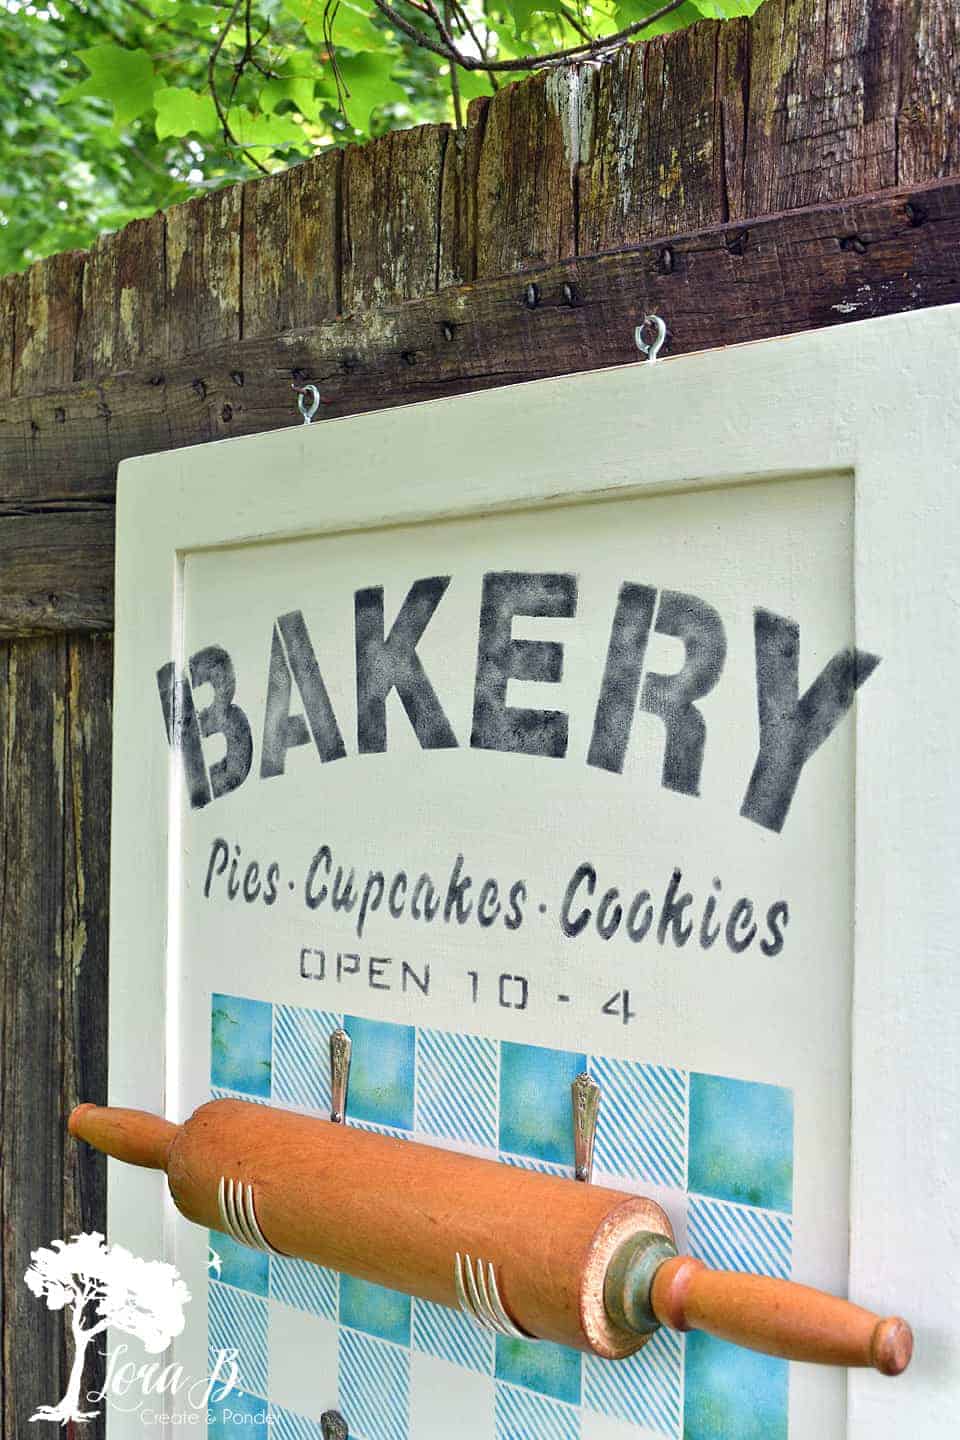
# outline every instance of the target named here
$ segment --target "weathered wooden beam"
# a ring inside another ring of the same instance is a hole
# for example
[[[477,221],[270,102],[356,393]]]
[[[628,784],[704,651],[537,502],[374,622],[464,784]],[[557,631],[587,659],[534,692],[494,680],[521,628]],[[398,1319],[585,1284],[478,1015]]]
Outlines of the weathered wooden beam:
[[[93,631],[111,629],[113,606],[114,511],[112,503],[80,502],[66,506],[19,508],[0,505],[0,637],[34,634],[52,630]]]
[[[298,330],[219,343],[194,356],[113,375],[98,384],[77,383],[39,395],[0,401],[0,472],[6,504],[104,502],[113,494],[116,464],[121,458],[298,424],[291,383],[315,380],[322,393],[321,420],[501,384],[623,363],[636,359],[632,326],[648,309],[662,313],[669,327],[668,353],[678,354],[960,300],[960,180],[706,230],[455,288]]]

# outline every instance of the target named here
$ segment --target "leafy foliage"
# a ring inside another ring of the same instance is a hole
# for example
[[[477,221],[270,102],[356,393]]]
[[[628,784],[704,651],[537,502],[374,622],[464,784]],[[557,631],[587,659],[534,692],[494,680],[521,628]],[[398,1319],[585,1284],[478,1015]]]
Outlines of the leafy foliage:
[[[483,65],[536,65],[540,56],[589,43],[646,20],[667,8],[665,0],[308,0],[49,0],[0,0],[0,275],[58,250],[89,245],[96,234],[215,186],[295,163],[324,147],[364,139],[392,128],[430,121],[461,121],[465,103],[516,76],[484,71]],[[761,0],[670,0],[674,7],[644,28],[644,37],[702,20],[752,14]],[[438,39],[443,26],[456,45],[427,49],[407,30]]]

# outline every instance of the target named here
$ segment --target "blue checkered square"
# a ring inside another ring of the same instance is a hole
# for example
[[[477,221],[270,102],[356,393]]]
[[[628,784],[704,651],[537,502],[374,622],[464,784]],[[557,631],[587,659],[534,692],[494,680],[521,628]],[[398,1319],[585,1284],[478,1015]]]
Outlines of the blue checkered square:
[[[320,1423],[280,1407],[271,1406],[270,1417],[270,1440],[323,1440]]]
[[[779,1440],[788,1440],[788,1365],[786,1361],[751,1351],[716,1339],[702,1332],[691,1331],[685,1338],[684,1440]]]
[[[492,1149],[497,1146],[498,1045],[492,1039],[420,1028],[417,1033],[417,1084],[416,1129],[427,1134]]]
[[[349,1420],[351,1440],[408,1440],[410,1373],[410,1351],[344,1328],[340,1335],[339,1358],[339,1393],[341,1410]]]
[[[208,1308],[208,1361],[212,1371],[220,1350],[236,1349],[240,1386],[247,1392],[266,1398],[268,1371],[267,1348],[268,1305],[264,1300],[212,1280],[209,1285]]]
[[[667,1187],[684,1188],[686,1175],[687,1107],[687,1075],[681,1069],[592,1056],[589,1071],[603,1091],[595,1149],[595,1163],[599,1172],[631,1178],[641,1178]]]
[[[713,1268],[763,1274],[785,1279],[790,1278],[792,1266],[792,1222],[790,1217],[750,1207],[691,1196],[689,1204],[687,1241],[689,1252]]]
[[[273,1098],[276,1103],[314,1111],[328,1117],[331,1105],[329,1043],[331,1033],[340,1026],[340,1017],[332,1013],[298,1007],[275,1005],[274,1010],[273,1068]]]
[[[498,1382],[496,1386],[495,1408],[497,1440],[581,1440],[580,1412],[573,1407],[551,1400],[541,1395]]]
[[[411,1330],[411,1297],[400,1292],[341,1273],[339,1280],[339,1313],[340,1323],[398,1345],[409,1346]]]
[[[335,1271],[295,1258],[273,1255],[270,1264],[270,1297],[291,1307],[335,1321],[337,1317],[338,1289],[338,1277]]]
[[[494,1349],[493,1335],[459,1312],[431,1302],[415,1299],[413,1303],[413,1344],[416,1349],[481,1373],[489,1374],[493,1371]]]
[[[209,1245],[216,1258],[211,1267],[211,1272],[218,1280],[235,1288],[244,1290],[262,1297],[267,1297],[269,1285],[270,1255],[240,1244],[229,1237],[216,1231],[209,1231]]]
[[[583,1364],[584,1404],[586,1408],[671,1437],[679,1436],[681,1411],[681,1377],[684,1341],[674,1332],[660,1328],[635,1356],[612,1363],[594,1356],[585,1356]]]

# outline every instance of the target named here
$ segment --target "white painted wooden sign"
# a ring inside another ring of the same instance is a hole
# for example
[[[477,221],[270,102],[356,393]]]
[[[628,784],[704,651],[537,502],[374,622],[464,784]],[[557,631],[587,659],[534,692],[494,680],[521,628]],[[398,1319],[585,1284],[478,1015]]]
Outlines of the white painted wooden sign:
[[[957,1069],[957,643],[960,404],[956,380],[960,314],[949,308],[719,352],[554,380],[123,463],[119,493],[110,1099],[183,1119],[212,1093],[327,1113],[327,1037],[341,1023],[353,1037],[349,1122],[567,1175],[573,1162],[569,1082],[586,1066],[603,1087],[596,1178],[663,1203],[684,1248],[717,1266],[793,1277],[912,1320],[918,1341],[913,1369],[896,1381],[766,1359],[699,1335],[663,1334],[621,1363],[485,1335],[456,1313],[197,1231],[168,1207],[158,1175],[111,1166],[110,1238],[178,1265],[194,1296],[175,1358],[195,1376],[220,1349],[236,1349],[246,1391],[210,1405],[209,1433],[318,1438],[320,1413],[338,1406],[358,1440],[651,1440],[868,1440],[953,1433],[958,1385]],[[113,1409],[114,1440],[146,1422]]]

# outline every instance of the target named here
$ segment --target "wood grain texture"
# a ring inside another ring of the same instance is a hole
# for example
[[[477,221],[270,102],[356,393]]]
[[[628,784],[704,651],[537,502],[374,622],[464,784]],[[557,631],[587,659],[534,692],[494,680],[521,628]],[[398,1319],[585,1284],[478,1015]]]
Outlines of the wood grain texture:
[[[166,351],[173,354],[194,353],[225,338],[239,338],[241,327],[241,186],[233,185],[175,207],[165,214]]]
[[[87,257],[83,278],[82,309],[75,378],[91,380],[118,371],[145,359],[163,358],[168,346],[165,223],[162,213],[148,219],[136,221],[119,232],[100,236]]]
[[[112,628],[114,529],[113,506],[95,503],[85,507],[74,507],[65,512],[54,508],[23,509],[19,514],[0,507],[0,636],[15,636],[47,631],[92,631]]]
[[[61,1315],[50,1311],[22,1284],[31,1251],[55,1238],[103,1226],[106,1175],[102,1162],[89,1155],[68,1155],[62,1141],[63,1117],[80,1095],[105,1094],[106,961],[111,645],[109,638],[50,636],[0,645],[0,791],[4,820],[0,835],[0,1095],[0,1203],[2,1207],[3,1435],[27,1434],[30,1414],[38,1403],[55,1403],[65,1387],[69,1367]],[[97,1421],[84,1431],[94,1440],[104,1433]]]
[[[632,327],[651,308],[666,316],[674,354],[959,300],[960,182],[946,183],[684,235],[668,235],[649,244],[429,294],[418,300],[379,305],[374,321],[363,311],[282,335],[222,343],[195,357],[131,369],[92,386],[79,383],[62,392],[8,401],[0,409],[0,467],[7,476],[10,500],[51,489],[51,503],[102,503],[111,497],[115,465],[120,458],[298,423],[290,386],[296,377],[315,381],[322,393],[321,420],[506,383],[636,360]]]
[[[340,308],[340,240],[339,227],[340,181],[343,153],[335,150],[279,174],[246,183],[243,188],[242,253],[242,333],[245,338],[273,335],[297,326],[317,324],[333,318]]]
[[[342,311],[348,313],[431,293],[436,287],[438,263],[443,157],[451,132],[444,126],[424,126],[413,130],[391,132],[373,145],[348,147],[343,156],[342,183]]]

